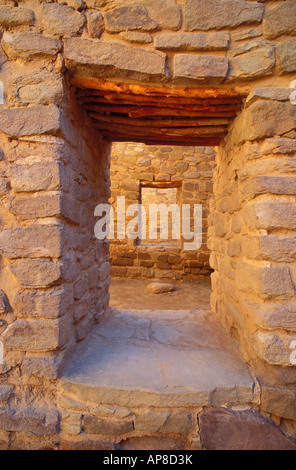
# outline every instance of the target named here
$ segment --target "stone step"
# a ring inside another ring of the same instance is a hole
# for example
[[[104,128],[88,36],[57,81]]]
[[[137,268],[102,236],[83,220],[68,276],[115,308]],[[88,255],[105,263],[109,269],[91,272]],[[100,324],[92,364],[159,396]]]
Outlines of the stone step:
[[[231,337],[227,335],[211,312],[198,310],[119,310],[111,309],[109,314],[103,322],[95,327],[86,340],[78,346],[61,379],[61,396],[68,395],[77,400],[120,407],[136,408],[141,407],[171,407],[175,408],[192,407],[245,405],[251,403],[253,399],[254,382],[247,366],[242,359]]]

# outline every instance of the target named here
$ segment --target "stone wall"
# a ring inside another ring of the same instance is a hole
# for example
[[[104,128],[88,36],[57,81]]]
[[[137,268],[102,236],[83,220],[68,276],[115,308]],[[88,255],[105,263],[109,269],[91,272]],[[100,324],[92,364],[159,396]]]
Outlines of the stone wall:
[[[52,3],[28,0],[17,3],[7,0],[0,0],[0,79],[4,87],[4,105],[0,104],[0,247],[1,251],[0,334],[0,444],[1,448],[59,448],[61,412],[57,407],[58,385],[64,362],[76,343],[84,338],[94,322],[104,314],[108,302],[109,262],[108,245],[94,240],[94,205],[108,200],[110,183],[108,172],[110,146],[93,127],[87,117],[74,103],[72,84],[93,84],[97,78],[118,82],[160,84],[185,90],[189,87],[218,87],[240,93],[245,97],[244,109],[234,122],[227,138],[218,151],[214,190],[215,197],[210,206],[209,231],[213,287],[212,306],[231,333],[239,338],[239,344],[256,376],[258,397],[256,410],[268,415],[287,434],[295,438],[295,368],[290,361],[291,343],[296,337],[295,312],[295,108],[289,103],[290,87],[296,71],[296,1],[196,0],[138,0],[134,1],[72,0]],[[96,425],[89,418],[86,424],[92,431]]]
[[[146,146],[142,144],[131,144],[117,143],[112,145],[111,162],[111,201],[116,212],[116,201],[118,196],[125,196],[126,206],[141,202],[141,192],[145,185],[154,184],[176,185],[177,198],[176,202],[181,209],[181,204],[190,204],[192,208],[194,204],[202,204],[203,210],[203,242],[200,250],[184,251],[184,239],[173,240],[170,232],[168,241],[160,243],[160,233],[158,237],[159,241],[149,239],[148,221],[146,240],[116,240],[110,242],[111,267],[111,274],[120,277],[172,278],[193,280],[210,274],[211,270],[209,266],[209,252],[206,239],[207,229],[207,219],[209,212],[209,200],[212,194],[213,186],[213,170],[215,163],[215,154],[213,148],[197,147]],[[161,204],[159,200],[149,198],[149,203]]]
[[[295,310],[295,197],[296,191],[295,168],[295,140],[290,138],[291,127],[295,126],[295,110],[288,101],[278,101],[271,90],[265,90],[264,97],[259,93],[255,94],[248,100],[242,113],[233,124],[232,131],[225,143],[218,151],[214,188],[214,197],[211,202],[208,245],[211,251],[210,264],[215,271],[212,275],[212,306],[232,334],[238,337],[246,358],[256,372],[262,384],[262,409],[274,414],[284,416],[284,408],[294,410],[296,370],[291,361],[291,344],[296,335]],[[274,384],[281,386],[276,396]],[[290,418],[295,420],[296,414],[292,412]],[[268,120],[263,118],[268,112]]]
[[[1,71],[1,79],[4,83],[5,102],[0,111],[1,132],[0,137],[1,160],[0,253],[1,314],[0,343],[3,354],[0,367],[0,423],[0,447],[35,448],[55,448],[59,417],[56,407],[57,379],[61,374],[64,363],[76,344],[85,338],[93,325],[104,315],[109,301],[108,289],[110,268],[108,244],[94,239],[94,209],[98,203],[107,201],[110,194],[109,165],[110,147],[94,130],[86,118],[82,118],[63,75],[64,71],[58,53],[60,41],[52,37],[42,53],[20,56],[20,61],[9,61]],[[55,45],[52,51],[46,47],[51,44]],[[24,407],[24,401],[33,405]]]

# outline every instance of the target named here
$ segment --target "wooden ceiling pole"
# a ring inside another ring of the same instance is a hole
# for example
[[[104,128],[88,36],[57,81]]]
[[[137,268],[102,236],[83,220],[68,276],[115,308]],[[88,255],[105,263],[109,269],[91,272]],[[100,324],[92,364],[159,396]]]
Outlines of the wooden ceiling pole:
[[[175,88],[115,83],[100,79],[74,76],[71,83],[77,88],[76,93],[77,100],[92,121],[94,126],[107,140],[127,142],[142,142],[156,145],[167,144],[183,146],[212,146],[219,145],[221,141],[227,134],[229,126],[237,113],[241,109],[242,97],[235,90],[208,88]]]

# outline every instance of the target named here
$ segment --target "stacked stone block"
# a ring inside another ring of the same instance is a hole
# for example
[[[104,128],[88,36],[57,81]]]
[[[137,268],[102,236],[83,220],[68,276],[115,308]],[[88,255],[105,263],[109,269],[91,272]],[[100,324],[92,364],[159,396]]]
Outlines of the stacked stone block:
[[[108,246],[93,239],[93,211],[96,204],[110,197],[108,172],[110,143],[104,142],[73,102],[69,74],[77,74],[85,78],[102,78],[120,82],[162,84],[177,87],[220,87],[234,89],[246,97],[244,110],[234,123],[227,139],[218,152],[214,188],[215,198],[210,204],[209,233],[213,287],[212,306],[232,334],[238,337],[247,361],[255,368],[258,385],[257,411],[267,415],[287,435],[295,439],[295,370],[290,361],[290,343],[296,339],[295,322],[295,109],[289,102],[296,70],[296,5],[294,0],[263,1],[229,0],[111,0],[72,0],[48,2],[26,0],[18,4],[9,0],[0,0],[0,79],[4,86],[4,105],[0,104],[0,224],[1,228],[0,291],[0,448],[59,448],[61,412],[57,406],[57,377],[61,375],[64,362],[75,343],[85,337],[95,318],[104,313],[108,300],[109,265]],[[248,411],[204,410],[203,444],[209,449],[219,423],[228,426],[235,414],[254,423],[253,434],[261,432]],[[76,433],[80,429],[97,430],[93,409],[88,411],[85,423],[69,418],[68,423]],[[198,411],[191,409],[191,415],[195,426]],[[143,267],[132,265],[122,269],[139,269]],[[275,435],[279,447],[282,434]]]
[[[122,143],[113,144],[111,156],[111,202],[116,213],[118,196],[124,196],[126,200],[126,207],[135,203],[141,203],[141,192],[145,185],[150,183],[178,184],[176,200],[181,212],[182,204],[189,204],[193,210],[194,204],[202,204],[203,241],[199,250],[184,250],[184,240],[181,233],[181,240],[173,240],[171,236],[167,241],[160,241],[160,234],[158,240],[149,240],[149,229],[147,221],[147,240],[131,240],[127,238],[123,240],[110,240],[111,274],[118,277],[127,277],[162,278],[195,280],[212,273],[209,264],[209,251],[206,244],[207,224],[207,219],[209,212],[209,200],[212,195],[213,185],[212,177],[215,164],[215,154],[214,149],[207,147],[149,146],[131,143],[126,144]],[[149,203],[161,204],[158,199],[150,198]],[[191,218],[191,228],[193,231],[193,212]],[[117,236],[115,219],[115,238]]]
[[[211,213],[209,217],[209,234],[208,245],[211,251],[210,263],[215,272],[212,276],[213,293],[211,301],[213,307],[230,331],[239,337],[246,359],[256,371],[262,382],[262,407],[265,411],[284,417],[286,408],[290,410],[289,417],[294,420],[295,380],[295,368],[291,361],[291,344],[295,337],[295,235],[294,212],[296,188],[294,162],[296,149],[294,140],[287,137],[291,130],[291,121],[296,109],[287,101],[276,101],[272,92],[266,89],[263,98],[271,101],[263,101],[262,93],[257,93],[256,99],[251,100],[233,126],[233,131],[217,155],[217,165],[220,172],[215,174],[214,197],[211,202]],[[281,386],[276,397],[274,387],[275,383]],[[262,113],[267,113],[268,119],[262,120]]]

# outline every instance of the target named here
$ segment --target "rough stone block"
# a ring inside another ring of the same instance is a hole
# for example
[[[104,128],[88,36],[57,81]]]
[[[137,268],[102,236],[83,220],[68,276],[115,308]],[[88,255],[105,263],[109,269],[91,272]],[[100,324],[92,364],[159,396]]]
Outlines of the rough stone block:
[[[256,38],[262,36],[262,30],[259,28],[250,28],[250,29],[234,32],[232,34],[232,39],[237,42],[244,41],[244,40]]]
[[[285,138],[276,137],[274,138],[265,140],[265,141],[261,147],[260,152],[261,150],[262,155],[275,154],[288,154],[288,155],[292,154],[296,152],[296,141],[291,139]],[[289,95],[290,97],[290,91],[292,90],[288,90]]]
[[[32,60],[38,58],[49,58],[47,57],[55,58],[62,47],[61,42],[56,38],[45,36],[41,34],[33,32],[14,32],[16,33],[4,32],[1,43],[4,51],[9,58],[9,59],[14,60],[21,58],[27,60]]]
[[[87,17],[87,24],[89,36],[92,38],[100,38],[105,28],[104,20],[103,16],[101,12],[88,12]]]
[[[52,351],[63,347],[69,339],[71,333],[70,322],[66,315],[59,319],[46,320],[44,319],[28,321],[16,321],[9,325],[3,334],[2,339],[5,349],[10,350],[32,351],[36,352],[43,351]]]
[[[180,29],[182,24],[182,11],[181,7],[177,4],[175,0],[137,0],[137,4],[141,4],[147,8],[150,18],[154,21],[158,23],[160,29],[165,29],[173,30],[175,31]]]
[[[139,5],[125,5],[106,12],[105,16],[106,30],[109,33],[118,33],[124,31],[130,30],[153,31],[158,29],[158,23],[154,21],[149,17],[147,9],[143,6]]]
[[[30,226],[21,228],[14,228],[5,230],[0,233],[0,251],[3,256],[10,259],[21,258],[38,258],[42,257],[57,258],[62,255],[62,249],[64,241],[63,236],[63,226],[35,225]]]
[[[296,209],[293,200],[289,202],[285,200],[265,200],[247,204],[243,210],[243,215],[245,222],[249,228],[270,230],[277,229],[282,229],[291,230],[296,229]]]
[[[285,330],[296,331],[296,304],[294,303],[286,302],[285,305],[273,302],[258,302],[254,301],[253,297],[245,295],[243,300],[241,300],[244,310],[247,309],[248,315],[254,320],[257,325],[266,330],[285,329]]]
[[[205,51],[228,50],[230,37],[228,33],[220,32],[214,33],[166,33],[155,38],[155,48],[160,50],[171,51]]]
[[[80,279],[75,283],[74,288],[74,299],[76,300],[81,298],[84,294],[88,292],[89,284],[89,280],[87,277],[83,277],[85,278]]]
[[[263,88],[258,88],[254,90],[252,90],[246,100],[246,105],[249,106],[256,102],[257,101],[264,100],[287,101],[289,101],[291,93],[291,90],[287,88],[271,87],[267,87]]]
[[[267,412],[280,417],[292,420],[296,420],[296,390],[291,388],[286,387],[282,388],[263,384],[261,386],[261,404],[263,411]]]
[[[62,120],[61,114],[58,108],[54,105],[47,106],[34,106],[26,108],[17,108],[1,110],[0,113],[0,130],[11,137],[15,137],[49,134],[55,135],[61,132]]]
[[[281,332],[277,333],[261,331],[257,331],[249,340],[253,342],[253,347],[258,356],[268,363],[274,365],[288,367],[292,368],[294,366],[291,363],[291,353],[292,351],[290,347],[291,343],[295,340],[295,333],[291,333]]]
[[[62,77],[54,73],[42,72],[19,77],[11,81],[7,94],[8,96],[8,101],[13,103],[30,104],[40,104],[44,105],[61,103],[64,92],[63,82]]]
[[[192,429],[193,423],[192,416],[186,413],[182,413],[165,411],[159,411],[150,411],[136,416],[135,423],[135,430],[148,433],[175,434],[181,434],[188,435]]]
[[[101,282],[105,280],[106,280],[110,273],[111,269],[111,267],[110,262],[105,262],[101,264],[101,265],[98,269],[98,280]],[[126,261],[125,264],[123,265],[126,265]]]
[[[136,431],[157,433],[162,432],[164,425],[170,414],[169,411],[160,411],[154,412],[148,411],[139,415],[135,419],[135,427]]]
[[[67,189],[66,176],[66,171],[63,165],[60,162],[48,161],[46,162],[35,163],[31,165],[9,165],[7,171],[7,175],[10,181],[12,189],[16,192],[31,192],[51,190],[58,190],[62,185],[64,189]]]
[[[31,219],[52,217],[61,216],[73,222],[82,226],[85,225],[85,221],[86,213],[83,213],[83,206],[78,205],[77,201],[69,195],[61,192],[46,193],[48,194],[38,193],[34,196],[27,196],[14,198],[9,204],[10,211],[25,220]]]
[[[281,75],[296,72],[296,39],[290,39],[285,41],[281,42],[276,45],[276,58],[277,62],[278,70]],[[296,13],[295,18],[296,20]],[[290,92],[291,94],[291,89]]]
[[[260,101],[253,104],[243,112],[241,124],[238,124],[238,138],[239,142],[259,140],[276,135],[282,135],[294,129],[295,127],[296,109],[290,103],[274,101]]]
[[[15,198],[11,201],[10,206],[10,211],[14,214],[18,215],[23,219],[31,219],[51,217],[61,214],[61,197],[60,193],[38,194],[38,192],[36,196],[20,197]]]
[[[57,3],[42,3],[42,18],[41,22],[43,29],[47,34],[61,36],[67,36],[81,32],[82,29],[85,23],[85,17],[80,13],[74,10],[72,7],[65,5]]]
[[[60,374],[61,365],[62,365],[63,354],[56,355],[47,357],[25,357],[22,363],[21,369],[23,373],[30,377],[34,376],[37,377],[44,378],[49,380],[53,380],[58,378]]]
[[[0,5],[0,25],[4,27],[13,27],[23,25],[33,25],[35,20],[34,13],[30,10],[25,8],[19,7],[13,7],[9,5]]]
[[[167,80],[168,74],[166,67],[166,54],[156,51],[150,51],[129,46],[116,42],[105,42],[96,40],[77,38],[65,38],[65,52],[66,64],[69,70],[79,73],[79,70],[84,70],[89,76],[99,76],[102,78],[122,78],[127,77],[130,79],[149,81],[150,79],[163,81]]]
[[[275,65],[275,56],[273,44],[260,40],[257,41],[249,42],[239,46],[232,50],[231,55],[231,68],[229,78],[249,79],[267,75],[270,75]]]
[[[200,421],[200,430],[202,445],[208,450],[296,450],[296,444],[283,435],[281,431],[269,420],[257,413],[251,411],[235,412],[220,408],[211,408],[202,412],[199,417]]]
[[[295,27],[296,21],[296,4],[293,0],[286,1],[280,2],[272,8],[269,9],[265,12],[263,22],[263,30],[265,37],[274,39],[282,35],[296,35],[296,31]]]
[[[34,317],[41,317],[51,319],[57,318],[64,315],[66,313],[72,308],[74,301],[73,286],[63,286],[61,287],[57,287],[43,291],[31,291],[19,292],[15,300],[14,307],[18,314],[18,315],[22,315]]]
[[[51,261],[43,260],[18,260],[9,266],[11,271],[16,277],[22,287],[27,288],[44,288],[49,286],[61,279],[62,274],[61,271],[61,266]]]
[[[108,0],[84,0],[85,5],[90,9],[98,9],[105,6],[106,5]]]
[[[8,408],[0,408],[0,420],[2,429],[8,431],[20,431],[33,436],[42,436],[56,434],[58,426],[58,414],[56,410],[49,408],[45,405],[41,407],[40,404],[38,407],[33,404],[27,407],[21,406],[18,407],[14,405]]]
[[[83,421],[83,427],[84,431],[91,434],[110,435],[121,435],[133,431],[133,424],[131,420],[104,419],[102,419],[92,416],[84,416]]]
[[[247,236],[243,238],[242,242],[243,254],[250,259],[270,260],[280,262],[293,262],[296,258],[296,241],[295,237],[277,235],[269,234],[271,235],[259,236]]]
[[[246,198],[251,199],[263,194],[288,195],[296,195],[296,177],[268,176],[259,176],[250,179],[246,181],[242,187],[242,193]]]
[[[268,298],[272,296],[276,296],[295,295],[295,288],[291,278],[291,274],[289,268],[286,266],[270,266],[272,267],[254,265],[247,263],[241,262],[237,264],[235,275],[236,286],[243,292],[251,292],[256,294],[263,298]]]
[[[238,0],[186,0],[185,11],[185,30],[189,31],[200,30],[220,29],[227,28],[233,28],[243,24],[257,24],[261,22],[264,10],[262,3]]]
[[[229,64],[228,59],[224,57],[203,55],[192,55],[180,54],[175,57],[174,78],[176,82],[192,80],[198,82],[208,84],[218,84],[223,82],[227,76]]]
[[[151,35],[147,33],[143,33],[134,31],[128,31],[120,33],[120,37],[126,41],[132,43],[145,44],[149,44],[153,42],[153,39]]]

